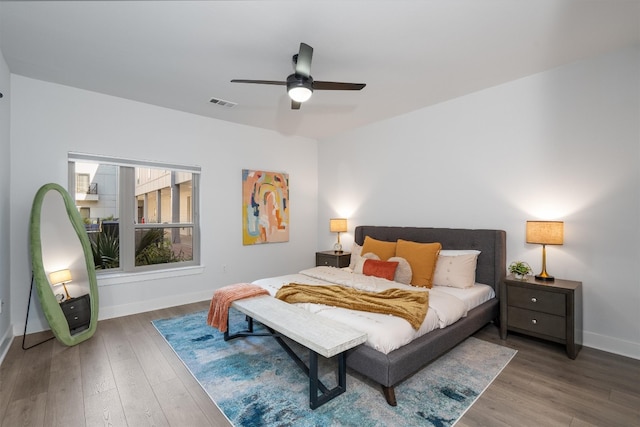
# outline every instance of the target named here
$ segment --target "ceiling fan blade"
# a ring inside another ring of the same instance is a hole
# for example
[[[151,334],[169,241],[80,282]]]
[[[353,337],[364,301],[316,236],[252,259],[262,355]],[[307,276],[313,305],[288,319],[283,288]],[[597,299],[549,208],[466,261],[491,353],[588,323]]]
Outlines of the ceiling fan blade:
[[[351,83],[339,82],[317,81],[313,81],[313,89],[316,90],[361,90],[367,85],[363,83]]]
[[[238,79],[234,79],[230,81],[233,83],[246,83],[255,84],[276,85],[282,85],[282,86],[286,85],[286,82],[282,81],[262,80],[248,80]]]
[[[300,43],[299,54],[298,52],[295,68],[295,73],[302,76],[306,77],[310,77],[310,73],[313,51],[312,47],[304,43]]]
[[[293,100],[291,102],[291,109],[294,110],[299,110],[301,105],[301,103]]]

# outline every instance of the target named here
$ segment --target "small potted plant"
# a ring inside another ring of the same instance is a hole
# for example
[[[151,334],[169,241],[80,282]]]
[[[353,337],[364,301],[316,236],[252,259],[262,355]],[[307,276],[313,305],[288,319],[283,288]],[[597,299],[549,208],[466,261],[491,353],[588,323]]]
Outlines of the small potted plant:
[[[517,279],[526,279],[527,275],[531,274],[532,270],[528,263],[520,261],[514,261],[508,266],[509,273],[513,274]]]

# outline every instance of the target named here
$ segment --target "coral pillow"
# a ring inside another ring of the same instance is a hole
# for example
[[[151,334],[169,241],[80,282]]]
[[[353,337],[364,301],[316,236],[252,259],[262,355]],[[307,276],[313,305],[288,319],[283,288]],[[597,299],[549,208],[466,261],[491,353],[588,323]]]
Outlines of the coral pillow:
[[[371,259],[367,259],[364,263],[363,268],[363,273],[364,275],[380,277],[388,280],[393,281],[394,279],[396,269],[399,263],[397,262],[393,262],[383,261]]]
[[[430,288],[432,287],[432,282],[438,255],[441,249],[441,243],[419,243],[400,239],[397,241],[396,256],[404,258],[409,262],[412,270],[412,274],[411,285]]]
[[[355,273],[363,274],[363,270],[364,264],[365,263],[367,259],[380,260],[380,259],[376,254],[372,253],[367,253],[362,255],[358,258],[358,259],[353,270],[354,270]]]
[[[362,248],[362,254],[373,253],[377,255],[382,260],[386,260],[396,255],[396,242],[390,242],[377,240],[370,237],[366,235]]]

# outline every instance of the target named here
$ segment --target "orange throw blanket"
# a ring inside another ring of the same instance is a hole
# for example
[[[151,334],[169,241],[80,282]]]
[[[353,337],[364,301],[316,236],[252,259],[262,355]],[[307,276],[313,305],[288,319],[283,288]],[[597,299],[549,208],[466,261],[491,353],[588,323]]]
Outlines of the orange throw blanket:
[[[276,294],[277,298],[289,303],[315,303],[361,311],[388,314],[403,318],[409,322],[414,329],[419,329],[426,315],[428,308],[429,295],[427,291],[413,291],[398,289],[389,289],[378,293],[361,291],[337,285],[308,285],[292,283],[282,287]]]
[[[207,324],[218,329],[222,332],[227,332],[227,327],[228,311],[233,301],[260,295],[269,295],[268,291],[256,285],[245,283],[238,283],[220,288],[215,291],[211,301],[207,320]]]

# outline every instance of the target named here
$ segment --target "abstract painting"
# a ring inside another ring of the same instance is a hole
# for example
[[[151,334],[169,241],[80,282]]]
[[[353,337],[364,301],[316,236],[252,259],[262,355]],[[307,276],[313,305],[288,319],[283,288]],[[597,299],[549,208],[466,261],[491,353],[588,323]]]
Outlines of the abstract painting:
[[[289,238],[289,179],[287,173],[243,169],[242,173],[243,203],[243,245],[249,245],[278,242],[287,242]]]

